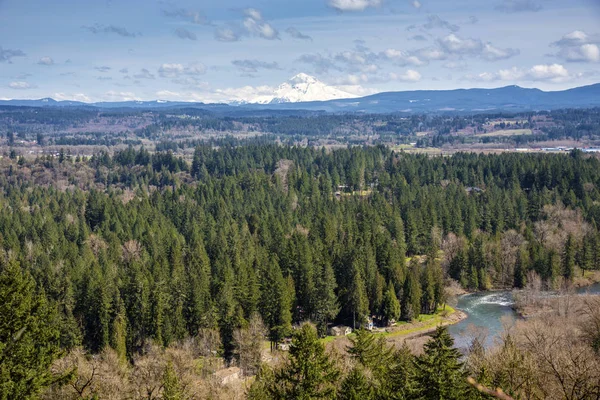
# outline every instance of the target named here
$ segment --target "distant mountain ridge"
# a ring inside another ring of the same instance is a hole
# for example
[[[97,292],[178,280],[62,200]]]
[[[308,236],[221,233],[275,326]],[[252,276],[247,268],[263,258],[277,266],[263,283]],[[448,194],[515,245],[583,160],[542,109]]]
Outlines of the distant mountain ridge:
[[[600,107],[600,83],[561,91],[546,92],[538,89],[530,89],[517,86],[509,86],[491,89],[420,90],[415,91],[385,92],[358,98],[337,98],[325,101],[300,101],[305,98],[310,98],[311,94],[302,98],[298,97],[298,91],[309,90],[310,85],[280,92],[288,96],[281,98],[276,95],[269,99],[265,98],[263,103],[233,105],[162,101],[137,101],[86,103],[71,101],[57,101],[48,98],[37,100],[1,100],[0,106],[57,107],[91,107],[111,109],[120,108],[155,109],[184,108],[255,110],[300,110],[334,112],[387,113],[393,112],[414,113],[455,113],[507,111],[511,112],[548,110],[562,108],[579,108]],[[331,95],[340,95],[338,92]]]

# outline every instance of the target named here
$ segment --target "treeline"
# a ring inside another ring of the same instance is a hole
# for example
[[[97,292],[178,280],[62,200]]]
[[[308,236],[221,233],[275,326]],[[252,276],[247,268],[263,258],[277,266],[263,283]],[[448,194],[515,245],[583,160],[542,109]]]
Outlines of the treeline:
[[[330,322],[359,326],[371,319],[383,325],[397,319],[410,320],[423,313],[432,313],[445,301],[443,286],[451,278],[471,289],[524,286],[531,270],[541,276],[548,288],[575,277],[581,269],[597,269],[600,264],[598,221],[600,217],[600,161],[576,151],[568,155],[514,154],[490,155],[460,154],[450,158],[395,153],[383,147],[351,148],[333,151],[266,145],[241,147],[197,148],[191,165],[170,153],[156,153],[130,148],[113,156],[102,152],[88,161],[48,157],[34,161],[2,160],[0,215],[1,270],[15,264],[31,278],[47,303],[57,308],[56,327],[61,349],[81,345],[93,353],[111,347],[129,360],[152,342],[166,346],[206,329],[219,331],[221,340],[220,354],[228,361],[234,356],[233,331],[246,325],[255,312],[261,316],[274,343],[289,335],[292,324],[313,320],[322,335]]]

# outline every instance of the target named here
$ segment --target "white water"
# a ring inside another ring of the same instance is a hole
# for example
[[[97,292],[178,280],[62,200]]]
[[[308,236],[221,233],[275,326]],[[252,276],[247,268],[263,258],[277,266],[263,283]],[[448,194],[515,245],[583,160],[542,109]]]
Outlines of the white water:
[[[513,302],[511,291],[495,291],[493,292],[484,292],[465,295],[458,298],[457,308],[465,312],[469,316],[457,324],[450,326],[449,331],[452,335],[455,341],[455,345],[462,350],[466,349],[470,344],[473,337],[473,331],[485,332],[486,336],[485,346],[488,347],[494,344],[503,332],[504,328],[503,323],[511,324],[518,317],[512,308]],[[596,284],[591,286],[577,289],[577,293],[583,294],[585,293],[600,294],[600,284]]]

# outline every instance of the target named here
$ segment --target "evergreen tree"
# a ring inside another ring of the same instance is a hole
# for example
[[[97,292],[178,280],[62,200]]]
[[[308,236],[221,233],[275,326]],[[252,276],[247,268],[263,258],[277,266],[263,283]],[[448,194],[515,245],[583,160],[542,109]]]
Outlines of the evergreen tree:
[[[282,370],[276,372],[274,382],[269,391],[273,399],[305,400],[320,399],[333,399],[336,395],[340,373],[335,363],[325,352],[325,347],[319,340],[315,327],[309,324],[304,324],[294,335],[289,354],[289,360]]]
[[[375,398],[375,394],[374,389],[365,375],[364,371],[359,367],[355,367],[350,372],[342,381],[337,399],[340,400],[370,400]]]
[[[335,291],[337,285],[333,269],[329,263],[326,263],[323,267],[320,278],[316,284],[317,291],[316,289],[315,321],[319,332],[323,337],[326,333],[328,322],[334,319],[338,314],[340,309]]]
[[[401,320],[410,321],[413,319],[418,317],[421,309],[421,292],[418,269],[420,268],[418,260],[412,259],[410,269],[406,277],[403,288],[403,293],[401,303]]]
[[[375,371],[381,371],[387,368],[392,356],[392,351],[388,347],[384,338],[382,337],[377,337],[369,331],[363,329],[355,330],[355,337],[350,337],[351,345],[347,350],[351,357],[363,366]]]
[[[383,305],[381,313],[383,317],[386,324],[389,324],[391,320],[399,320],[401,310],[400,303],[397,298],[394,287],[390,281],[385,292],[383,300]]]
[[[60,348],[60,332],[58,326],[58,319],[55,309],[47,303],[43,292],[39,292],[30,276],[22,271],[17,262],[13,260],[3,262],[0,266],[0,400],[15,400],[35,398],[42,389],[55,383],[63,381],[69,378],[70,374],[58,376],[49,371],[53,361],[63,354]]]
[[[568,280],[572,280],[574,278],[575,264],[575,245],[574,240],[572,234],[569,234],[565,243],[563,253],[562,269],[563,273],[563,277]]]
[[[359,327],[366,323],[368,316],[369,306],[365,283],[358,268],[354,268],[351,283],[348,289],[348,302],[347,300],[349,314],[353,321],[353,328]]]
[[[264,322],[269,330],[269,337],[272,347],[286,336],[291,330],[291,322],[292,318],[291,311],[291,300],[288,285],[282,274],[275,258],[269,258],[266,264],[263,274],[261,274],[261,296],[259,304],[259,309]]]
[[[162,383],[163,389],[162,400],[183,400],[184,398],[183,391],[181,387],[180,383],[175,370],[171,361],[169,361],[166,366],[163,374]]]
[[[526,274],[528,269],[529,261],[529,255],[527,249],[523,247],[519,251],[514,269],[514,282],[513,286],[517,288],[524,288],[526,284]]]
[[[460,358],[460,352],[453,347],[454,341],[448,332],[446,327],[438,327],[431,339],[424,347],[424,354],[415,359],[416,374],[415,378],[416,388],[416,398],[425,400],[440,399],[453,399],[460,400],[465,398],[468,389]]]

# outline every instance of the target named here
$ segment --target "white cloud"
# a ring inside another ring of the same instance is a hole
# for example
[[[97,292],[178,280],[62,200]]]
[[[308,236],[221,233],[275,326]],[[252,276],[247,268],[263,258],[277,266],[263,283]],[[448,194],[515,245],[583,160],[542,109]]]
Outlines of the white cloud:
[[[40,58],[38,62],[39,65],[44,65],[49,66],[54,64],[54,60],[50,57],[46,56],[41,58]]]
[[[205,16],[201,12],[187,9],[180,8],[182,9],[176,9],[162,10],[163,14],[167,17],[178,18],[185,20],[194,24],[201,25],[209,24],[209,22]]]
[[[421,2],[417,0],[413,0],[412,3],[411,3],[414,8],[419,9],[423,6],[422,5]]]
[[[286,29],[286,33],[288,33],[291,37],[296,39],[312,41],[313,40],[311,36],[307,35],[304,34],[297,29],[293,27],[290,27]]]
[[[166,90],[156,91],[157,98],[161,100],[179,101],[192,102],[203,102],[207,100],[206,96],[202,96],[201,94],[194,92],[177,92]]]
[[[380,53],[380,56],[385,59],[389,60],[393,62],[397,65],[403,66],[410,65],[417,66],[421,66],[426,64],[426,62],[422,60],[417,56],[411,54],[404,51],[390,48]]]
[[[69,100],[89,103],[92,102],[91,98],[86,95],[81,93],[69,94],[68,94],[60,92],[58,93],[53,93],[52,98],[58,101],[62,101]]]
[[[425,48],[417,50],[416,54],[422,59],[429,61],[445,60],[449,56],[446,52],[440,49],[432,47],[428,47],[430,48]]]
[[[580,74],[571,74],[562,64],[540,64],[527,69],[514,67],[509,69],[503,69],[496,72],[485,72],[475,75],[467,75],[464,79],[488,82],[493,81],[540,81],[558,83],[574,80],[582,75]]]
[[[403,72],[393,72],[374,75],[364,74],[349,74],[335,80],[334,83],[340,88],[348,86],[356,86],[369,83],[384,83],[392,81],[412,82],[417,82],[422,79],[422,75],[417,71],[409,69]],[[362,90],[368,90],[367,88]]]
[[[468,55],[476,57],[480,57],[487,61],[495,61],[507,59],[515,56],[520,53],[518,49],[506,48],[499,48],[491,44],[490,42],[484,43],[479,39],[469,38],[463,38],[453,33],[437,40],[438,52],[429,48],[423,56],[428,59],[445,59],[451,56],[458,56],[460,57]]]
[[[241,36],[232,29],[224,27],[221,27],[216,29],[215,33],[215,37],[218,41],[227,42],[232,42],[239,41]]]
[[[242,60],[233,60],[232,64],[242,71],[248,73],[256,73],[260,69],[273,70],[277,70],[281,69],[277,62],[267,62],[254,59],[253,60],[249,59],[244,59]]]
[[[155,79],[155,77],[148,69],[144,68],[142,68],[139,72],[139,73],[133,75],[134,78],[137,79]]]
[[[397,80],[407,82],[417,82],[421,80],[422,76],[418,71],[408,69],[404,73],[398,74],[392,72],[389,76],[390,76],[391,80]]]
[[[595,36],[593,37],[582,31],[576,30],[565,35],[559,40],[551,44],[552,47],[558,47],[558,52],[553,56],[555,56],[569,62],[584,62],[595,63],[600,62],[600,37]]]
[[[257,36],[269,40],[279,39],[279,32],[263,19],[262,14],[258,10],[251,8],[243,10],[246,17],[243,22],[244,27],[250,35]]]
[[[570,75],[567,69],[563,66],[559,64],[552,64],[550,65],[537,65],[533,67],[527,72],[526,76],[533,80],[544,80],[559,81],[569,79]]]
[[[508,13],[529,12],[536,12],[542,9],[541,5],[540,5],[533,0],[504,0],[496,6],[496,10]]]
[[[429,30],[437,28],[442,29],[447,29],[453,32],[456,32],[461,29],[458,25],[450,23],[450,22],[441,18],[437,15],[428,15],[428,22],[422,25],[423,28]]]
[[[27,82],[21,81],[14,81],[16,82],[12,82],[8,85],[11,89],[20,90],[24,90],[33,88],[34,87]]]
[[[442,49],[448,53],[463,54],[472,54],[481,52],[483,46],[480,40],[472,39],[463,39],[453,33],[438,40],[438,42]]]
[[[240,23],[236,23],[230,24],[230,27],[217,27],[214,35],[217,40],[224,42],[233,42],[241,40],[245,36],[250,36],[257,37],[269,40],[273,40],[280,39],[279,31],[263,18],[262,14],[259,10],[252,8],[243,9],[244,20]],[[292,35],[298,31],[292,31]],[[300,34],[303,38],[305,36]]]
[[[490,43],[486,43],[483,48],[482,53],[483,58],[489,61],[494,61],[508,59],[521,53],[518,49],[513,49],[509,48],[505,49],[498,48],[494,46]]]
[[[106,101],[116,102],[121,101],[133,101],[142,100],[135,93],[131,92],[119,92],[111,90],[112,91],[107,91],[102,97],[103,100]]]
[[[166,78],[177,78],[183,75],[194,76],[201,75],[206,72],[206,68],[203,64],[197,63],[195,64],[185,65],[177,63],[167,63],[161,65],[158,70],[159,76]]]
[[[18,49],[3,49],[0,45],[0,62],[3,62],[12,63],[12,58],[17,57],[25,57],[26,55],[24,52]]]
[[[175,30],[175,34],[178,38],[183,39],[188,39],[194,41],[198,40],[196,34],[186,29],[182,28],[178,28]]]
[[[376,7],[381,5],[381,0],[328,0],[329,6],[339,11],[363,11],[368,8],[372,7]]]

